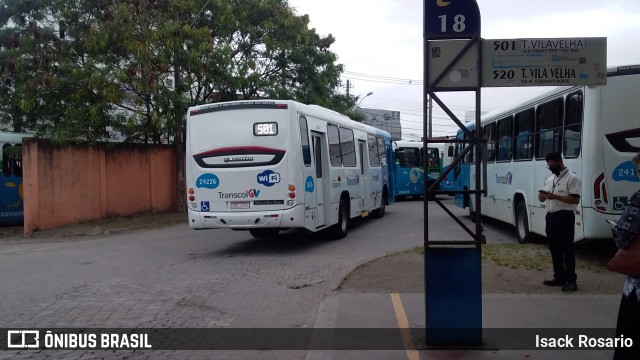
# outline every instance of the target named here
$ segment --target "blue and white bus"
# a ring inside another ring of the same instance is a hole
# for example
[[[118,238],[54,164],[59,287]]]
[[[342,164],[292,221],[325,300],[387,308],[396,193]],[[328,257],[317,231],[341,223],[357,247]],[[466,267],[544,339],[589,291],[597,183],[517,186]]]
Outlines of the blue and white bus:
[[[630,195],[637,190],[639,180],[634,175],[631,159],[640,149],[640,101],[636,98],[640,84],[640,66],[625,66],[609,70],[607,85],[599,86],[558,87],[532,99],[484,115],[481,120],[483,138],[487,140],[487,194],[482,199],[481,215],[515,225],[520,242],[528,241],[531,233],[545,236],[545,204],[537,200],[537,193],[550,173],[546,166],[545,156],[552,151],[560,152],[567,167],[582,179],[581,200],[575,215],[575,241],[611,237],[611,229],[605,220],[617,220],[627,203]],[[453,184],[459,189],[475,189],[475,170],[474,155],[471,151],[456,171]],[[473,196],[456,195],[456,204],[473,213],[476,209]],[[468,129],[475,131],[473,123]]]
[[[443,146],[444,149],[442,157],[442,173],[446,172],[455,158],[456,158],[460,149],[454,143],[450,142],[445,142]],[[456,179],[459,179],[459,171],[460,167],[458,166],[449,171],[443,180],[439,183],[439,190],[448,191],[454,191],[460,189],[456,185]],[[462,136],[462,132],[458,132],[458,135],[450,137],[450,139],[454,139],[458,136]]]
[[[24,219],[23,194],[22,157],[22,139],[26,137],[32,137],[32,134],[22,133],[0,132],[0,157],[2,172],[0,175],[0,225],[21,225]]]
[[[429,186],[441,175],[441,159],[439,147],[430,147],[424,152],[423,142],[404,140],[394,141],[395,171],[395,192],[396,198],[416,197],[423,196],[424,192],[424,179],[427,178],[427,186]]]
[[[321,107],[287,100],[257,100],[226,102],[190,107],[187,116],[186,143],[186,181],[189,224],[192,229],[223,228],[249,231],[254,237],[275,236],[281,229],[301,228],[314,232],[329,228],[332,237],[339,238],[346,236],[351,218],[368,216],[383,217],[388,204],[393,203],[393,156],[390,133],[352,120],[346,116]]]

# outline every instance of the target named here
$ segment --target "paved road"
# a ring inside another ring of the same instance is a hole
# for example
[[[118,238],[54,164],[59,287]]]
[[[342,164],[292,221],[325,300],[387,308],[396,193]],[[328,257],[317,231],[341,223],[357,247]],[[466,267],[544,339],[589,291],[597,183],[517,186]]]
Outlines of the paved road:
[[[334,241],[296,231],[284,232],[277,240],[253,239],[248,233],[226,230],[192,231],[183,224],[158,230],[110,236],[81,238],[65,242],[45,241],[38,243],[0,245],[0,311],[1,327],[40,328],[79,327],[146,328],[157,327],[190,328],[229,327],[257,327],[302,328],[313,327],[319,306],[327,291],[334,289],[346,274],[362,263],[395,251],[399,251],[423,244],[422,201],[404,201],[389,207],[384,219],[365,219],[356,221],[346,239]],[[430,234],[439,239],[462,239],[466,236],[435,203],[430,203]],[[489,224],[485,229],[489,241],[515,242],[513,228]],[[304,358],[304,353],[292,352],[286,358]]]

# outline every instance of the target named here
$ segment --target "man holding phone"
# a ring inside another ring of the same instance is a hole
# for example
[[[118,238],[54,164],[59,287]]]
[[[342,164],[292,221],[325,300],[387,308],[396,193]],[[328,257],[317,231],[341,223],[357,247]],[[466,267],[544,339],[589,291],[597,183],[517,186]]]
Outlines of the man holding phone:
[[[549,247],[552,259],[554,275],[552,279],[542,281],[545,286],[562,286],[562,292],[573,292],[577,290],[577,276],[575,272],[575,252],[574,248],[575,212],[580,201],[581,181],[577,175],[564,166],[561,154],[553,151],[546,156],[547,168],[553,173],[545,181],[543,189],[539,190],[538,199],[542,202],[547,202],[546,227],[546,233],[549,243]]]

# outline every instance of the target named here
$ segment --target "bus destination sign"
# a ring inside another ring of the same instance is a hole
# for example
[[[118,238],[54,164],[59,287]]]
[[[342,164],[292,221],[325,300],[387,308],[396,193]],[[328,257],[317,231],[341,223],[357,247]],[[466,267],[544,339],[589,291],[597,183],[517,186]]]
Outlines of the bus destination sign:
[[[586,38],[508,39],[484,39],[482,45],[483,50],[482,69],[482,87],[558,86],[595,85],[605,85],[607,80],[606,51],[606,37],[588,37]]]

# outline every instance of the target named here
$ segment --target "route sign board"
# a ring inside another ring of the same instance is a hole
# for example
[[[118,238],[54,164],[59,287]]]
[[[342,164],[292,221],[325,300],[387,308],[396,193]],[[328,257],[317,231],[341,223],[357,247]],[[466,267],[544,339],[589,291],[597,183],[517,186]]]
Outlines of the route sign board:
[[[595,85],[605,85],[607,80],[606,51],[606,37],[587,38],[557,38],[535,39],[528,38],[514,39],[483,39],[482,44],[482,87],[558,86]]]
[[[480,35],[480,14],[478,6],[475,0],[424,0],[424,36],[443,35]]]

